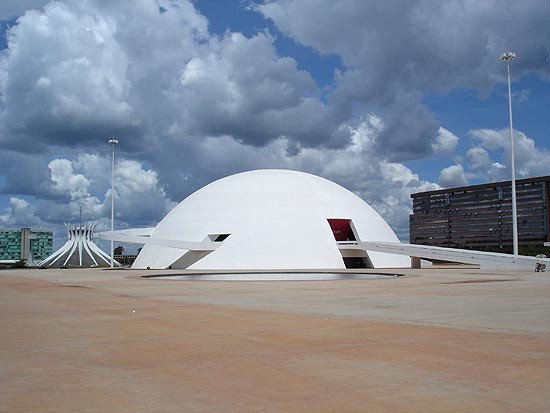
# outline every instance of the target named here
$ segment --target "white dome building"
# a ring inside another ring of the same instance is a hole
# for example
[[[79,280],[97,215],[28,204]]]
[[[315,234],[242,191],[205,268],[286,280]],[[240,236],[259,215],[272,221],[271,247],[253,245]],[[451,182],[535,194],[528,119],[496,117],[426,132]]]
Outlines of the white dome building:
[[[179,204],[153,229],[117,231],[116,241],[139,242],[145,243],[132,268],[185,268],[199,270],[344,269],[352,267],[357,268],[410,267],[410,257],[379,252],[372,252],[356,247],[360,241],[379,241],[400,242],[390,227],[372,207],[348,190],[328,180],[306,173],[288,170],[257,170],[229,176],[214,182],[193,193]]]

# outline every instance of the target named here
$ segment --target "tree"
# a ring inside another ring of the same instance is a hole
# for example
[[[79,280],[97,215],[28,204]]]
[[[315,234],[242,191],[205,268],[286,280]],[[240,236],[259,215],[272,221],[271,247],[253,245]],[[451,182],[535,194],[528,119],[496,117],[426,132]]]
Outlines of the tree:
[[[124,247],[122,246],[116,246],[118,247],[114,248],[114,255],[122,255],[124,250]]]

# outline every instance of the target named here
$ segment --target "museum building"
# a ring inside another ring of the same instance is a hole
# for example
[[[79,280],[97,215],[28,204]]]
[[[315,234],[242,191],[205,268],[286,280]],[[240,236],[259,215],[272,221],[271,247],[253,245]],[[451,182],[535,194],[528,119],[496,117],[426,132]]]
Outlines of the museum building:
[[[131,267],[156,269],[177,268],[214,270],[327,269],[400,267],[410,267],[410,257],[375,251],[367,251],[358,244],[364,241],[383,241],[399,243],[399,239],[383,218],[368,204],[352,192],[333,182],[311,174],[290,170],[255,170],[222,178],[196,191],[181,202],[160,221],[156,227],[116,231],[101,236],[105,239],[145,244]]]

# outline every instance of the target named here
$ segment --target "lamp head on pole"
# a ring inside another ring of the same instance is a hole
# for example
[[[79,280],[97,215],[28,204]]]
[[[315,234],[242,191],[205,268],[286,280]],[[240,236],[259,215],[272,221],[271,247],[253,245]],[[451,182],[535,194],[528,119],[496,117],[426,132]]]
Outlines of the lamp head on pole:
[[[506,52],[502,54],[501,53],[500,59],[508,62],[513,60],[514,58],[515,60],[516,54],[513,52]]]
[[[114,146],[115,145],[119,143],[119,141],[118,140],[113,138],[114,139],[111,139],[107,142],[110,144]]]

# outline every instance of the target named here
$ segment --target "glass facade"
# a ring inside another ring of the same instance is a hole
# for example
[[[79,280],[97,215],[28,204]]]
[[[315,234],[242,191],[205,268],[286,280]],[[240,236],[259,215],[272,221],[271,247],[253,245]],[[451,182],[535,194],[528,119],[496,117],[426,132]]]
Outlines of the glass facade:
[[[13,228],[0,228],[0,260],[19,260],[27,257],[29,247],[35,261],[43,260],[53,253],[53,232],[47,229]]]
[[[53,234],[51,230],[39,229],[41,230],[31,230],[31,234],[34,235],[34,239],[32,239],[30,245],[32,254],[35,260],[42,260],[46,258],[53,253]]]

